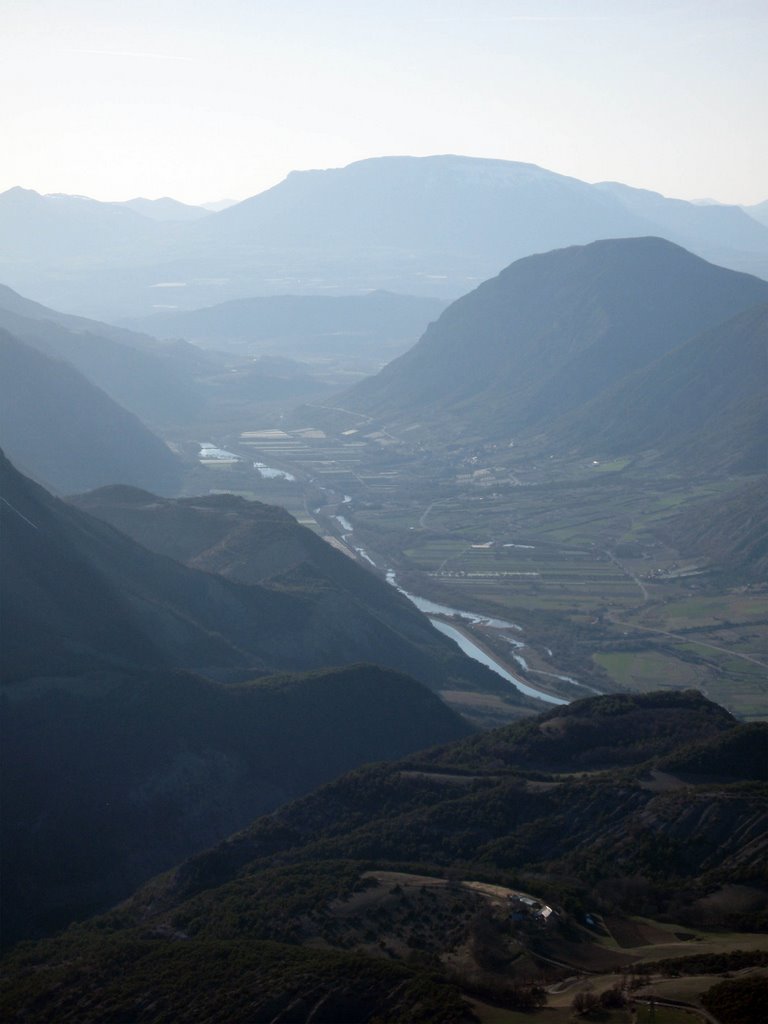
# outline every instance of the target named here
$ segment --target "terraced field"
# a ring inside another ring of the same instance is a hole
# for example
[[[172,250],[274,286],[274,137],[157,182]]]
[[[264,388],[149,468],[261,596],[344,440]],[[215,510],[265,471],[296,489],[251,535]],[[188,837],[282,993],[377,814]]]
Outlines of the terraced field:
[[[514,607],[519,603],[545,608],[571,608],[575,605],[633,607],[641,595],[635,582],[604,554],[595,549],[562,548],[555,545],[522,545],[502,538],[496,540],[477,543],[425,537],[403,551],[406,567],[420,570],[436,581],[451,582],[452,589],[466,592],[470,601],[480,599],[500,607]]]

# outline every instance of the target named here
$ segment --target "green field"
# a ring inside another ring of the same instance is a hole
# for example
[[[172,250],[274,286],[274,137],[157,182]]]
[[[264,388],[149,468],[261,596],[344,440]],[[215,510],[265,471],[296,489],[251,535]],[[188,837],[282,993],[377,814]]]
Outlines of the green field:
[[[599,653],[594,655],[595,661],[605,669],[611,677],[623,686],[631,689],[644,690],[651,688],[678,689],[696,686],[701,680],[701,674],[695,667],[662,653],[654,651],[646,651],[638,653],[629,652]]]
[[[716,628],[728,623],[764,623],[768,618],[768,595],[762,594],[728,593],[715,596],[697,595],[647,608],[636,620],[646,625],[657,626],[669,631],[674,631],[692,626],[711,626]]]

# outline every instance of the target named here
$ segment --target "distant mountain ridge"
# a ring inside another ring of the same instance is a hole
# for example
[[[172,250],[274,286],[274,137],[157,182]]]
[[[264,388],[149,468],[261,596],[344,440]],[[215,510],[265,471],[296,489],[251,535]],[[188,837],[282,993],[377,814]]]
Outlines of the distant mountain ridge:
[[[129,207],[119,204],[102,203],[87,197],[58,194],[42,195],[33,190],[16,187],[0,194],[0,262],[20,260],[70,260],[74,254],[81,260],[116,257],[131,251],[133,247],[157,241],[159,231],[155,223]]]
[[[768,199],[750,206],[742,206],[743,211],[763,225],[768,226]]]
[[[235,300],[197,310],[158,313],[149,317],[124,321],[129,327],[150,332],[162,338],[181,337],[203,347],[246,353],[266,353],[297,358],[371,360],[377,368],[404,351],[417,340],[428,324],[439,316],[447,305],[445,300],[375,291],[362,295],[339,296],[315,295],[277,295]]]
[[[284,181],[197,226],[196,231],[211,242],[228,236],[242,241],[255,232],[263,239],[273,230],[280,231],[283,244],[306,245],[316,238],[342,245],[360,245],[362,225],[371,245],[404,247],[428,244],[437,251],[486,251],[507,262],[525,254],[606,237],[646,234],[663,225],[681,245],[710,244],[759,251],[768,239],[738,207],[704,208],[618,183],[589,184],[531,164],[449,155],[421,157],[382,157],[359,161],[343,168],[292,172]],[[303,216],[286,224],[286,213],[300,210]]]
[[[142,197],[137,197],[120,203],[112,204],[129,208],[152,220],[173,222],[198,220],[207,216],[212,212],[200,206],[188,205],[170,197],[164,197],[156,199],[149,199]]]
[[[6,286],[0,284],[0,325],[26,343],[50,356],[68,362],[117,402],[144,421],[155,426],[190,417],[200,404],[200,398],[192,378],[192,371],[206,358],[200,351],[185,343],[165,344],[147,336],[85,318],[59,312],[25,298]]]
[[[701,206],[617,183],[590,184],[526,163],[448,155],[421,157],[379,157],[328,170],[295,171],[273,188],[188,224],[153,221],[130,208],[67,197],[43,197],[15,189],[0,195],[0,279],[50,305],[109,319],[150,314],[164,307],[189,310],[257,293],[351,294],[384,288],[401,293],[454,299],[515,260],[531,254],[607,238],[659,235],[722,265],[768,277],[768,227],[736,206]]]

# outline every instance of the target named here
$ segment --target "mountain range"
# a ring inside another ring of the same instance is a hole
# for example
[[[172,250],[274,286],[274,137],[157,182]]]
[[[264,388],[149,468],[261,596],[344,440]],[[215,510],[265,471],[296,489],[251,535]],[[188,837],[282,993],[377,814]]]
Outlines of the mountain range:
[[[110,487],[72,498],[72,502],[90,515],[110,524],[146,549],[201,571],[202,576],[245,584],[286,603],[288,626],[279,626],[281,613],[276,612],[257,642],[263,651],[271,650],[271,667],[300,668],[365,660],[408,672],[435,690],[487,688],[507,696],[510,688],[479,664],[459,654],[398,591],[298,523],[284,509],[226,494],[167,500],[132,488]],[[288,647],[275,647],[277,628],[288,638]]]
[[[368,664],[299,675],[285,674],[227,687],[187,673],[157,670],[140,674],[101,673],[6,687],[2,695],[4,745],[1,784],[4,824],[1,847],[3,944],[52,931],[127,896],[136,885],[290,799],[295,798],[364,762],[392,758],[467,734],[469,727],[433,694],[407,676]]]
[[[106,319],[146,315],[166,309],[191,309],[253,295],[355,293],[384,288],[401,293],[456,298],[514,260],[535,253],[610,237],[660,235],[724,266],[768,277],[768,228],[738,207],[689,203],[616,183],[590,184],[525,163],[448,155],[425,157],[384,157],[360,161],[343,168],[295,172],[271,189],[201,219],[167,222],[152,219],[123,204],[102,204],[81,197],[47,196],[15,188],[0,196],[0,279],[50,305]]]
[[[702,207],[617,183],[588,184],[529,164],[449,155],[426,157],[386,157],[364,160],[336,170],[294,172],[274,188],[249,199],[196,226],[195,233],[215,245],[226,239],[243,243],[254,237],[294,249],[312,246],[320,240],[333,248],[360,247],[364,239],[371,248],[430,249],[437,253],[477,253],[504,263],[526,254],[605,237],[648,234],[651,226],[662,227],[680,243],[692,248],[727,249],[754,252],[761,250],[767,240],[751,218],[735,207]]]
[[[398,764],[371,766],[357,771],[252,826],[183,865],[151,888],[155,906],[163,912],[205,892],[244,876],[246,865],[266,867],[340,859],[396,864],[427,863],[469,871],[522,872],[578,879],[586,890],[596,879],[631,877],[633,873],[657,881],[663,891],[655,894],[660,906],[675,900],[675,880],[685,879],[704,895],[708,886],[736,880],[761,884],[763,855],[766,848],[765,815],[759,799],[766,781],[765,751],[768,732],[764,723],[744,727],[695,691],[588,698],[528,720],[411,757]],[[145,913],[146,894],[139,894],[131,910]],[[547,788],[536,785],[560,776],[559,783]],[[631,912],[633,898],[629,893],[622,909]],[[670,774],[668,787],[655,773]],[[732,826],[740,818],[742,831]]]

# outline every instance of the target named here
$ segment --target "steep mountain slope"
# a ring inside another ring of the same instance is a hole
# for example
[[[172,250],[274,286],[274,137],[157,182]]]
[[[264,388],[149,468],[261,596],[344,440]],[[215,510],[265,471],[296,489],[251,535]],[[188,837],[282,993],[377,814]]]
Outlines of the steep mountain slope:
[[[119,402],[159,430],[198,429],[209,414],[216,420],[223,407],[225,420],[232,416],[231,405],[293,397],[296,401],[329,390],[329,384],[314,378],[287,360],[257,361],[247,356],[233,359],[178,339],[165,341],[121,327],[54,310],[25,298],[9,288],[0,284],[0,324],[46,353],[73,363],[86,376]],[[381,365],[381,352],[373,366]]]
[[[165,345],[145,336],[82,318],[59,313],[24,298],[5,286],[0,286],[0,326],[41,352],[72,364],[89,380],[138,417],[154,426],[160,426],[193,416],[202,402],[191,373],[206,359],[203,354],[188,345]]]
[[[70,503],[107,522],[151,550],[207,572],[213,572],[244,583],[255,584],[270,580],[283,580],[286,585],[291,578],[314,578],[319,585],[340,593],[344,591],[379,607],[382,615],[397,623],[397,630],[406,636],[415,626],[403,620],[403,602],[396,588],[382,586],[379,578],[302,526],[283,508],[224,494],[167,500],[134,488],[118,486],[104,488],[69,498]],[[423,628],[423,616],[416,616],[414,621]]]
[[[54,498],[16,472],[5,458],[0,464],[3,528],[2,612],[5,632],[3,679],[12,681],[109,669],[183,668],[212,676],[241,679],[279,669],[303,670],[358,661],[373,661],[412,673],[435,689],[489,687],[516,701],[515,693],[494,674],[459,653],[394,589],[355,566],[341,568],[339,576],[348,586],[330,583],[318,571],[301,564],[265,585],[244,585],[215,574],[197,571],[150,551],[104,523]],[[252,531],[249,546],[258,544]]]
[[[738,473],[763,472],[768,466],[765,443],[768,390],[768,305],[753,308],[696,337],[627,378],[550,429],[549,434],[563,443],[596,453],[621,453],[658,448],[687,465]]]
[[[68,493],[119,482],[152,488],[163,493],[174,493],[180,484],[181,468],[178,458],[133,415],[120,406],[66,362],[51,358],[14,337],[0,327],[0,442],[10,457],[41,482],[61,493]]]
[[[4,314],[12,313],[29,320],[42,321],[54,323],[76,334],[92,334],[140,351],[146,351],[163,358],[181,358],[184,353],[192,365],[198,365],[205,357],[198,348],[180,341],[160,341],[152,336],[108,323],[56,310],[27,298],[5,285],[0,283],[0,309]]]
[[[748,215],[763,225],[768,226],[768,200],[764,200],[763,202],[748,206],[742,208]]]
[[[0,466],[2,495],[2,613],[4,625],[3,679],[10,682],[43,676],[75,676],[90,670],[173,667],[218,670],[265,664],[253,648],[259,646],[261,629],[275,633],[267,646],[279,648],[281,614],[294,611],[291,601],[243,588],[239,589],[221,579],[197,573],[148,552],[110,527],[57,500],[23,477],[4,458]]]
[[[121,943],[108,943],[101,956],[74,955],[69,965],[56,966],[47,976],[55,979],[52,992],[35,997],[35,1021],[62,1021],[71,1006],[76,1014],[98,1015],[119,1013],[135,1024],[149,1024],[165,1013],[175,1019],[180,1012],[186,1024],[209,1024],[223,1020],[233,1024],[273,1024],[277,1021],[289,1021],[293,1024],[375,1024],[382,1021],[392,1024],[471,1024],[477,1019],[453,987],[444,987],[417,967],[331,950],[305,950],[279,943],[254,941],[236,950],[231,943],[179,943],[160,949],[155,939],[140,940],[128,949]],[[29,1006],[10,978],[6,980],[3,1004],[8,1020],[24,1020]],[[81,972],[87,969],[93,994],[86,1007],[81,1004]],[[137,998],[137,988],[149,996]],[[145,971],[135,969],[141,960]]]
[[[423,430],[451,437],[502,439],[524,429],[545,428],[554,417],[578,408],[697,334],[768,298],[768,283],[708,263],[658,237],[602,241],[522,259],[451,306],[410,351],[344,395],[339,404],[380,418],[397,428],[419,424]]]
[[[725,570],[731,578],[768,582],[768,476],[763,476],[720,497],[694,503],[672,518],[665,531],[670,540],[686,555],[698,556],[702,550],[710,552],[710,564],[716,569]],[[767,437],[765,430],[761,436]]]
[[[452,643],[435,643],[435,631],[399,592],[300,525],[285,510],[229,495],[214,495],[188,499],[168,500],[127,487],[109,487],[70,499],[76,506],[107,522],[151,550],[207,572],[241,583],[266,586],[284,596],[311,595],[313,629],[323,629],[329,646],[328,659],[335,663],[364,659],[411,672],[432,687],[450,688],[449,678],[490,679],[484,672],[476,676],[474,662],[456,658]],[[494,679],[494,688],[506,692]]]
[[[195,980],[174,985],[171,978],[186,978],[185,961],[208,966],[226,956],[243,963],[267,940],[281,942],[289,973],[282,988],[296,994],[291,1020],[372,1019],[358,1002],[370,985],[362,964],[401,961],[422,977],[423,996],[410,995],[412,1020],[438,987],[447,998],[469,993],[500,1006],[530,1009],[538,1005],[531,982],[569,977],[575,970],[618,971],[647,956],[647,945],[663,943],[673,957],[691,953],[687,939],[706,937],[626,920],[623,915],[668,913],[675,923],[750,928],[765,904],[763,863],[768,837],[765,812],[764,760],[768,731],[764,725],[743,726],[695,692],[587,699],[518,726],[475,737],[395,763],[362,768],[271,815],[146,886],[114,911],[54,940],[22,951],[5,965],[10,1004],[20,1016],[34,1006],[40,1020],[54,1020],[60,1007],[134,1007],[134,1019],[149,1021],[158,1001],[171,1016],[200,988]],[[308,959],[299,993],[294,989],[293,958],[319,946],[357,954],[361,961],[347,963],[345,1000],[329,1018],[316,1009],[322,993]],[[219,970],[228,1021],[275,1020],[264,1007],[266,981],[250,972],[252,1005],[244,1006],[232,973]],[[730,910],[724,894],[738,890],[742,909]],[[529,769],[555,755],[558,771]],[[115,986],[108,967],[119,960],[123,984]],[[597,760],[590,755],[599,736],[609,739]],[[759,953],[741,953],[744,965],[764,962]],[[709,963],[699,956],[703,971],[723,970]],[[452,1019],[444,1007],[432,1019]]]

